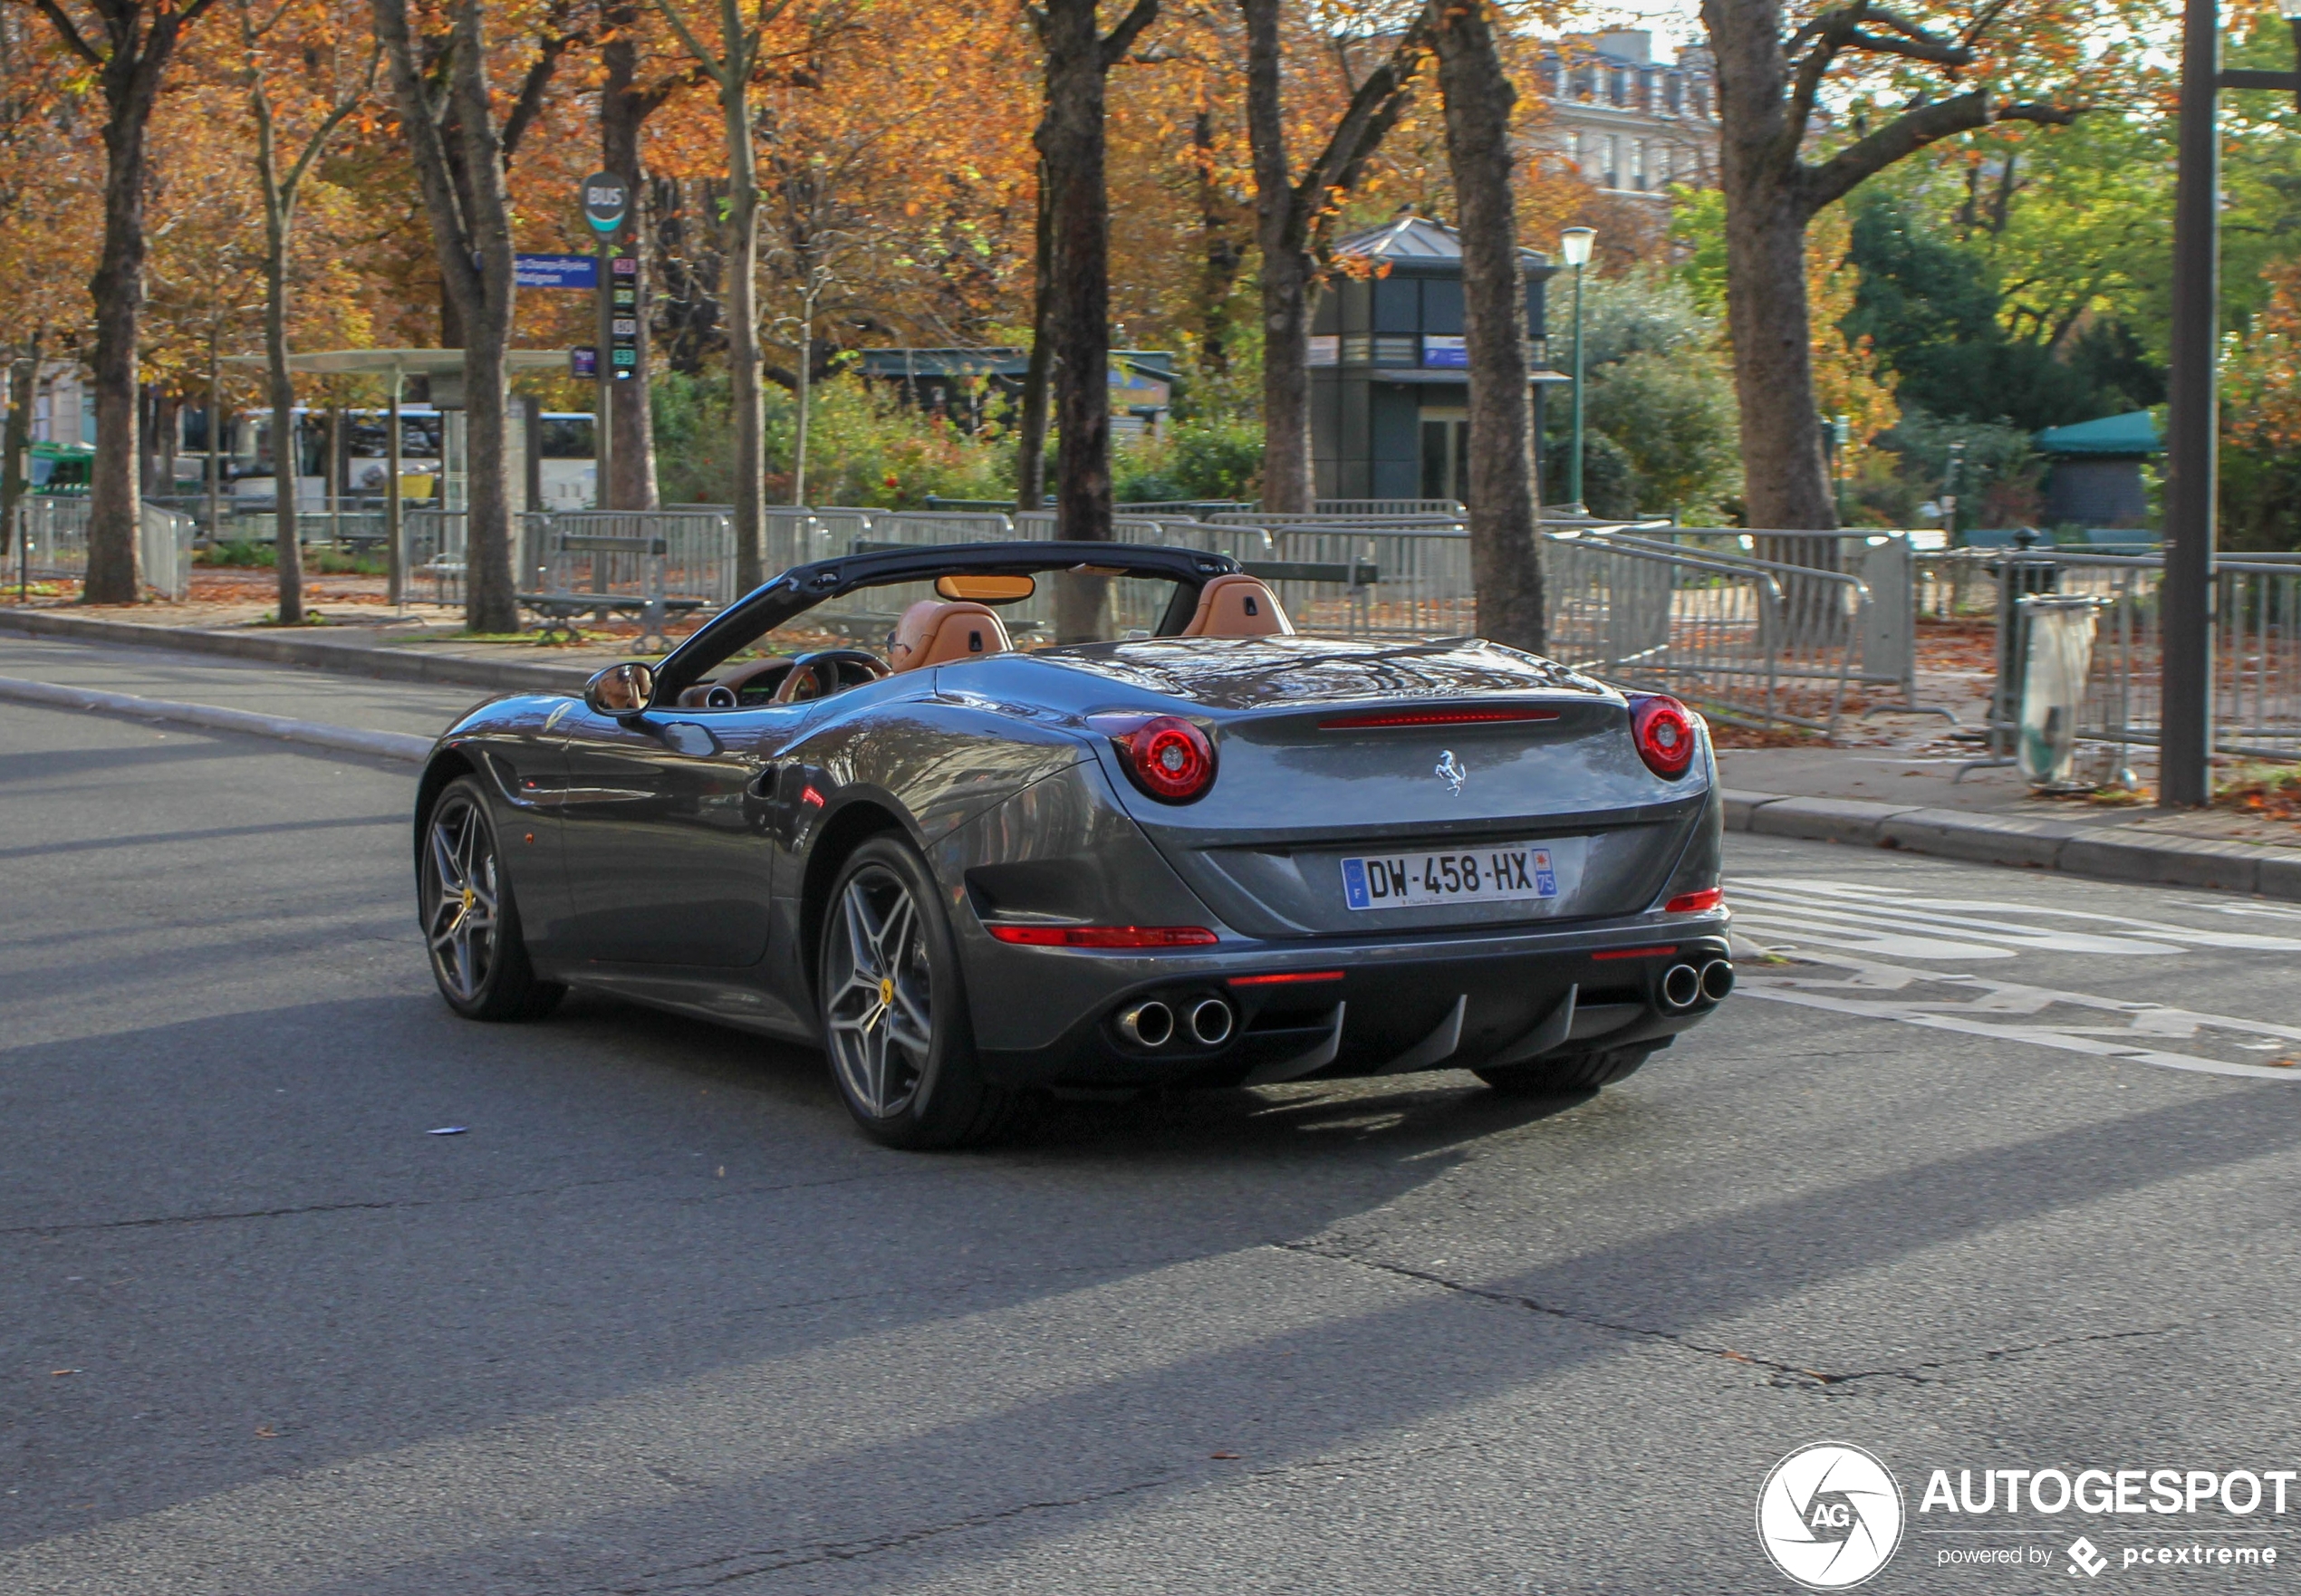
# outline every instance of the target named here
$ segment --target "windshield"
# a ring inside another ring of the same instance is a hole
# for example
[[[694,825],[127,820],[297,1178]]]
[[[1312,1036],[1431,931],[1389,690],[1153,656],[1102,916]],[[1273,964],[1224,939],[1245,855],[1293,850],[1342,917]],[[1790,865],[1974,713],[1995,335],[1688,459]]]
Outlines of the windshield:
[[[989,603],[1014,649],[1035,650],[1056,644],[1058,591],[1066,582],[1081,590],[1077,612],[1083,620],[1069,640],[1103,642],[1155,636],[1174,601],[1179,583],[1167,578],[1132,575],[1087,577],[1046,572],[1036,579],[1035,593],[1024,600]],[[929,579],[853,589],[811,609],[761,636],[749,651],[758,654],[785,654],[828,647],[861,648],[887,659],[890,641],[906,611],[919,602],[948,602]]]

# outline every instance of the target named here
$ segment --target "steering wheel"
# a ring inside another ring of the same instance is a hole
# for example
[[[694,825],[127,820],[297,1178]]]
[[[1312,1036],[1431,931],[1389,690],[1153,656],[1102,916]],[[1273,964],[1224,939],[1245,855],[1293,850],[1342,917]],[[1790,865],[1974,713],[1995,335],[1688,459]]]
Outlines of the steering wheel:
[[[884,678],[891,674],[889,668],[871,653],[857,649],[829,649],[799,655],[776,689],[772,702],[781,705],[809,701],[831,695],[839,688],[842,666],[853,665],[862,668],[870,681]]]

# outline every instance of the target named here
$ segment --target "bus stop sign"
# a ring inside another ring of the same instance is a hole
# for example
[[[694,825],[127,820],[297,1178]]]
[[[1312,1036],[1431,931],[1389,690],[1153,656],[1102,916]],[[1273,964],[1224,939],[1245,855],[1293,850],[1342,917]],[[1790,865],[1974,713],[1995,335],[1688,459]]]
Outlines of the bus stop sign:
[[[629,185],[621,178],[607,173],[597,173],[585,179],[582,187],[582,202],[586,220],[594,230],[603,235],[615,232],[624,222],[629,204]]]

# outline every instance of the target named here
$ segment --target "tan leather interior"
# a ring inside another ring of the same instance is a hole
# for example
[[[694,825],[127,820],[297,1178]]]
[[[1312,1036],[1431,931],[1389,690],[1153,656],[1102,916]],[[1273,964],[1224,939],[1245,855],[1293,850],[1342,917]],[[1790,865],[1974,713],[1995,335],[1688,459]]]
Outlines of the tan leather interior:
[[[896,673],[1010,650],[1012,646],[1002,622],[992,610],[979,602],[924,600],[911,605],[901,616],[889,645],[889,664]]]
[[[1293,634],[1295,630],[1273,591],[1259,579],[1245,573],[1219,576],[1203,586],[1195,613],[1180,635],[1237,638]]]

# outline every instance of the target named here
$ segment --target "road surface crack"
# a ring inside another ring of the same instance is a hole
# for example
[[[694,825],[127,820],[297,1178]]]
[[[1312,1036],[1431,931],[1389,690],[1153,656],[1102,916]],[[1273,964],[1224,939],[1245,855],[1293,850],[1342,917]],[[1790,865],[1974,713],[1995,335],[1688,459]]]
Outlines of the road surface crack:
[[[801,1567],[860,1560],[948,1534],[983,1528],[1038,1513],[1092,1506],[1118,1498],[1163,1487],[1180,1476],[1172,1471],[1151,1478],[1139,1480],[1074,1496],[1028,1501],[923,1526],[858,1539],[746,1552],[650,1572],[635,1582],[589,1588],[602,1596],[652,1596],[660,1591],[710,1590],[738,1581]]]
[[[402,1211],[554,1196],[604,1187],[628,1185],[665,1178],[654,1175],[631,1176],[445,1197],[352,1201],[73,1223],[0,1227],[0,1236],[58,1236],[70,1234],[178,1226],[351,1212]],[[777,1193],[887,1178],[875,1171],[822,1179],[734,1187],[701,1197],[674,1197],[682,1202],[721,1201],[731,1196]]]
[[[2159,1337],[2190,1328],[2181,1323],[2120,1331],[2084,1332],[1892,1368],[1825,1371],[1665,1331],[1547,1303],[1523,1294],[1460,1282],[1424,1270],[1301,1243],[1272,1243],[1280,1250],[1344,1264],[1430,1285],[1459,1294],[1624,1337],[1649,1341],[1767,1371],[1775,1386],[1800,1389],[1839,1388],[1871,1380],[1893,1380],[1913,1385],[1932,1384],[1940,1374],[1958,1368],[1988,1363],[2071,1345]]]

